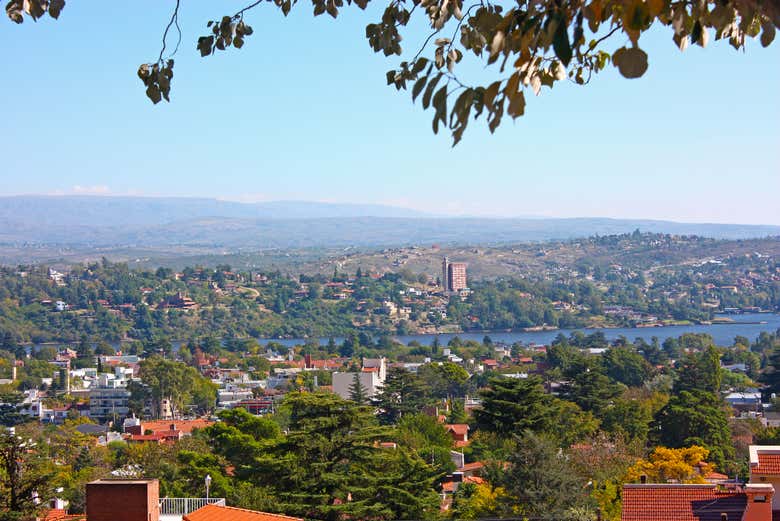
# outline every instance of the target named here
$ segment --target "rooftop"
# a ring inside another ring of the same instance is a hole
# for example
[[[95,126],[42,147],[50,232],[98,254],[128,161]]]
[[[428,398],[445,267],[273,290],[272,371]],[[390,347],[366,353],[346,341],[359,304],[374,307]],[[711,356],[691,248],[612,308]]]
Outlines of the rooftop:
[[[775,475],[780,475],[780,446],[760,446],[752,445],[749,448],[750,464],[750,470],[751,474]]]
[[[728,489],[711,484],[626,484],[623,489],[623,506],[622,521],[722,521],[725,513],[727,521],[741,521],[748,504],[747,496],[743,489],[733,488]]]
[[[207,505],[183,517],[183,521],[304,521],[301,519],[283,515],[266,513],[232,507],[213,505]]]

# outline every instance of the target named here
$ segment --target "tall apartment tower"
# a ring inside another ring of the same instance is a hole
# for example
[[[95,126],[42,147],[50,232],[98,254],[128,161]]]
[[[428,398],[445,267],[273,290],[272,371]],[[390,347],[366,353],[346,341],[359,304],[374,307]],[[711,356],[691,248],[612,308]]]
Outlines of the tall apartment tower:
[[[449,291],[456,292],[467,288],[467,281],[466,264],[461,262],[457,262],[455,263],[449,263],[448,268],[448,281],[447,283]]]
[[[458,262],[451,263],[447,257],[444,257],[442,264],[442,286],[445,292],[457,292],[463,289],[467,288],[467,284],[466,263]]]

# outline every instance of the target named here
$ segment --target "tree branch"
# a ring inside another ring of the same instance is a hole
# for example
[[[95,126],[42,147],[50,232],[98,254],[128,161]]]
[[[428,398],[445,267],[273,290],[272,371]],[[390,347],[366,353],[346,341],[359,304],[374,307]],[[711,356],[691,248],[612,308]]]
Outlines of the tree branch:
[[[175,25],[178,35],[177,43],[173,51],[170,55],[171,56],[175,55],[181,42],[181,35],[182,37],[181,29],[178,23],[178,14],[180,6],[180,0],[176,0],[176,4],[170,20],[164,32],[162,39],[162,46],[158,60],[158,64],[162,62],[166,47],[167,36],[171,27]]]
[[[261,3],[262,3],[263,0],[258,0],[243,8],[233,15],[233,18],[240,17],[238,16],[243,16],[243,13],[247,11],[252,9]]]

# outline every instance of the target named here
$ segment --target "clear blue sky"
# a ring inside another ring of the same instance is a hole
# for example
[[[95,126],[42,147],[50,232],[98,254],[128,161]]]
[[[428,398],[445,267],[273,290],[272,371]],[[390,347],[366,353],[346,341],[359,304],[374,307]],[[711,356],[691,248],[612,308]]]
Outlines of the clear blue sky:
[[[205,21],[233,11],[241,2],[183,0],[181,19],[183,39],[176,61],[171,104],[151,105],[135,72],[141,62],[155,60],[173,1],[100,2],[70,1],[59,20],[17,25],[3,19],[0,26],[4,79],[0,85],[0,152],[3,158],[0,195],[28,193],[90,193],[201,196],[250,201],[286,199],[390,204],[449,214],[637,217],[695,221],[780,224],[780,42],[767,50],[751,40],[745,53],[734,51],[725,41],[679,53],[665,28],[643,37],[641,44],[650,53],[650,70],[639,80],[624,80],[611,68],[583,88],[567,83],[528,101],[525,118],[507,122],[492,137],[482,123],[472,124],[462,143],[452,150],[449,134],[432,135],[429,113],[412,104],[409,94],[385,86],[385,72],[400,60],[373,54],[364,37],[364,25],[377,18],[377,10],[346,9],[338,20],[311,17],[311,5],[302,1],[287,20],[272,5],[264,4],[247,15],[255,31],[244,47],[201,60],[194,46],[198,36],[206,33]],[[422,43],[423,32],[413,31],[404,42],[408,50]]]

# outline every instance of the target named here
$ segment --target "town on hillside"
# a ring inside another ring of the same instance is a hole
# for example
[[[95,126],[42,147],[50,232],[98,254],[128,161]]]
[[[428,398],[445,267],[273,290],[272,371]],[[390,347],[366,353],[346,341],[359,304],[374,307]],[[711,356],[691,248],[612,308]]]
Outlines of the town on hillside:
[[[769,519],[780,507],[780,403],[780,331],[772,328],[780,303],[780,266],[774,256],[754,252],[661,265],[650,262],[552,264],[537,277],[482,279],[471,277],[474,265],[443,254],[434,273],[369,269],[307,275],[233,270],[228,265],[147,271],[108,261],[71,267],[21,266],[0,269],[0,461],[0,488],[11,494],[0,501],[0,514],[20,519],[210,520],[215,519],[436,519],[655,520],[646,512],[665,512],[665,519]],[[750,316],[755,334],[717,342],[710,334],[692,331],[659,338],[649,326],[729,327]],[[672,238],[636,234],[598,240],[629,249]],[[549,331],[550,342],[504,341],[490,337],[506,331]],[[430,331],[429,341],[399,341],[399,333]],[[610,326],[636,335],[607,336]],[[481,341],[457,336],[478,330]],[[445,342],[435,335],[451,330]]]

